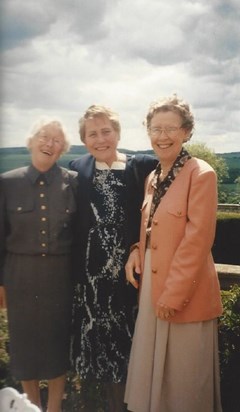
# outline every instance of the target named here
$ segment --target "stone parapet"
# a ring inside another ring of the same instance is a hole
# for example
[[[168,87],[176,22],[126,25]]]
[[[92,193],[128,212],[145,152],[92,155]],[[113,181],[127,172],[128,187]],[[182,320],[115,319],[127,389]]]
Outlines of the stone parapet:
[[[240,204],[220,204],[222,203],[218,204],[218,211],[225,212],[227,212],[240,213]]]

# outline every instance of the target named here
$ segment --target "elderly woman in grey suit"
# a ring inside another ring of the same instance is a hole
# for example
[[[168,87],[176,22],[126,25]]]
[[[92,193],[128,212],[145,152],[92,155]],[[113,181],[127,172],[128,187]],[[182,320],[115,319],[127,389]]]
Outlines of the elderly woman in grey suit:
[[[71,264],[71,253],[73,237],[73,221],[75,213],[75,205],[76,173],[59,167],[56,163],[60,156],[68,149],[69,145],[66,134],[61,123],[53,119],[41,119],[34,127],[28,142],[28,147],[31,153],[31,165],[4,173],[1,177],[1,244],[1,272],[0,303],[4,307],[6,297],[10,338],[10,365],[13,376],[21,381],[23,390],[31,401],[41,408],[39,380],[48,380],[48,412],[60,412],[65,383],[65,374],[68,368],[72,293]]]

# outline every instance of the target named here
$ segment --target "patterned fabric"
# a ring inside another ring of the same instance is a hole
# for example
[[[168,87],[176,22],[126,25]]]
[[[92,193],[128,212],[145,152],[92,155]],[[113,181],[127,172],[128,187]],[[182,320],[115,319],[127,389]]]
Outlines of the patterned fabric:
[[[93,182],[93,189],[91,197],[91,204],[92,220],[88,238],[86,254],[85,279],[77,287],[75,291],[73,315],[75,335],[72,344],[72,358],[76,369],[82,379],[93,377],[102,381],[118,383],[125,381],[136,312],[136,305],[133,309],[132,298],[129,294],[132,290],[126,286],[124,268],[127,256],[124,226],[126,212],[125,207],[126,190],[125,179],[125,170],[112,170],[96,170]]]
[[[152,182],[152,186],[154,189],[153,199],[151,207],[150,215],[148,223],[148,227],[147,231],[148,235],[150,230],[153,216],[155,212],[163,197],[172,183],[180,172],[186,162],[191,159],[191,155],[183,148],[176,159],[172,167],[169,171],[167,175],[162,182],[160,178],[161,170],[161,164],[159,163],[155,171],[154,176]]]

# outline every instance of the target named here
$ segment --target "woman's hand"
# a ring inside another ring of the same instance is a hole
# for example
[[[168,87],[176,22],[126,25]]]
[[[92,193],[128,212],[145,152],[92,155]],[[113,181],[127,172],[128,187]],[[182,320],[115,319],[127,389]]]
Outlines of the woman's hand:
[[[0,286],[0,308],[4,309],[5,307],[6,309],[6,299],[5,288],[2,286]]]
[[[167,320],[175,315],[175,309],[171,308],[164,304],[160,302],[157,303],[156,316],[163,320]]]
[[[140,259],[139,248],[136,247],[131,253],[125,266],[126,276],[126,281],[131,283],[135,288],[138,288],[139,286],[139,282],[135,279],[134,274],[135,273],[136,273],[140,275],[141,271],[140,264]]]

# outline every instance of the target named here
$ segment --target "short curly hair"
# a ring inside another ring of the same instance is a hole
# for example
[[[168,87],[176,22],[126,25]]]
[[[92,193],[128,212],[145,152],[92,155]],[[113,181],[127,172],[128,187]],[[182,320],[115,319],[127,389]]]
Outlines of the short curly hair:
[[[107,117],[110,121],[114,130],[120,135],[121,129],[121,127],[118,114],[111,109],[107,107],[100,105],[91,105],[86,111],[79,121],[79,132],[81,141],[84,143],[85,139],[85,132],[86,132],[85,128],[86,120],[95,118],[96,117]]]
[[[64,144],[62,152],[62,155],[70,150],[70,141],[67,132],[65,128],[60,120],[54,117],[42,116],[36,121],[30,130],[30,131],[27,138],[27,148],[30,149],[31,141],[34,137],[36,137],[39,133],[44,127],[52,124],[59,128],[63,134],[64,140]]]
[[[152,119],[155,114],[161,112],[166,112],[170,111],[176,113],[181,117],[182,121],[182,128],[190,132],[189,135],[189,140],[192,136],[195,124],[194,117],[190,107],[188,103],[182,99],[177,96],[177,94],[174,94],[168,97],[164,97],[156,101],[152,102],[150,106],[144,122],[143,122],[146,126],[148,131],[149,131],[151,124]]]

